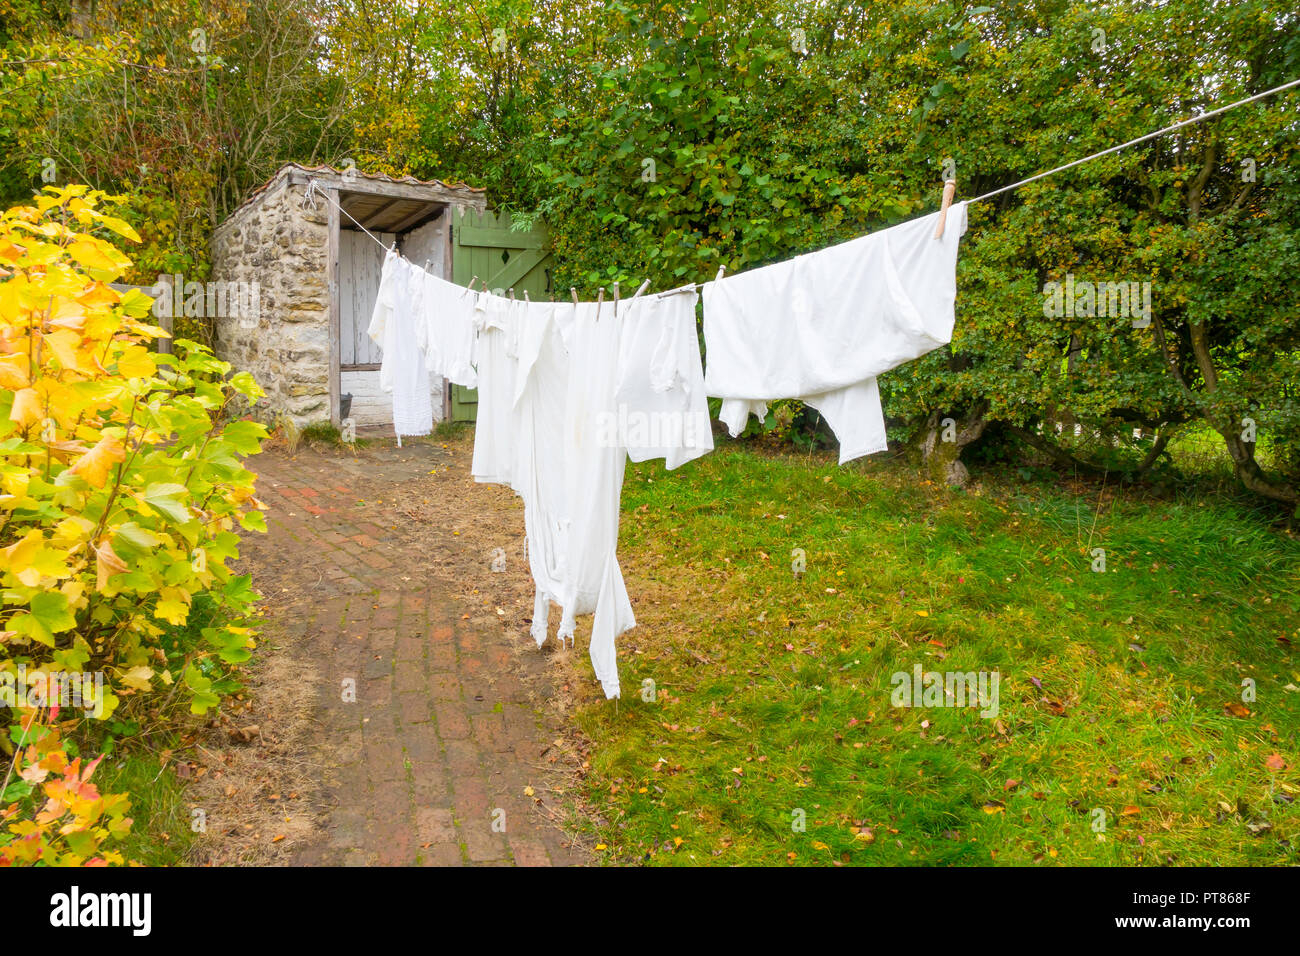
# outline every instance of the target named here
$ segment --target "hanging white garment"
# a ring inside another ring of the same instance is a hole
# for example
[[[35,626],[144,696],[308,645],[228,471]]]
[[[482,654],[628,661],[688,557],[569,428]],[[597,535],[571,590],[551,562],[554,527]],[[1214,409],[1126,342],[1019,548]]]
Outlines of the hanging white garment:
[[[594,672],[608,698],[620,696],[616,657],[616,638],[636,623],[616,555],[621,489],[628,455],[615,428],[608,427],[611,419],[617,421],[618,362],[621,330],[629,303],[584,303],[574,308],[567,334],[573,373],[568,380],[564,414],[562,457],[566,498],[565,573],[559,601],[564,611],[557,635],[562,640],[572,639],[578,614],[594,613],[589,650]]]
[[[420,348],[424,351],[428,369],[455,384],[469,388],[477,387],[474,350],[478,331],[475,320],[477,297],[474,292],[426,272],[420,271],[422,315]]]
[[[471,321],[477,339],[474,348],[478,389],[474,448],[471,472],[476,482],[514,485],[514,406],[517,363],[515,344],[516,325],[510,301],[485,293],[471,293],[475,303]]]
[[[768,400],[797,398],[819,411],[840,442],[840,463],[887,448],[876,376],[950,342],[954,323],[955,269],[959,240],[967,227],[966,203],[951,206],[943,236],[934,239],[937,213],[792,259],[704,284],[704,333],[707,357],[706,394],[723,399],[720,417],[734,437],[742,431],[750,414],[765,415]]]
[[[393,426],[400,445],[401,436],[427,436],[432,430],[433,412],[428,368],[422,344],[426,338],[422,302],[424,273],[390,250],[385,258],[376,302],[367,334],[382,349],[382,362],[379,374],[380,388],[393,394]]]
[[[616,654],[617,638],[637,623],[617,558],[621,490],[628,456],[637,462],[662,457],[670,470],[713,449],[695,321],[695,294],[638,298],[600,307],[580,305],[568,337],[572,367],[565,416],[564,456],[568,510],[563,608],[559,636],[563,639],[573,635],[576,614],[594,612],[589,650],[594,671],[608,699],[621,696]]]
[[[578,614],[594,613],[590,651],[593,668],[607,697],[620,696],[615,640],[636,622],[616,556],[621,489],[631,435],[638,443],[635,460],[663,457],[672,468],[712,449],[694,315],[695,295],[637,299],[618,304],[525,303],[482,293],[474,305],[479,400],[472,473],[477,481],[508,484],[523,498],[529,563],[535,589],[531,635],[540,647],[547,640],[550,604],[562,606],[558,638],[572,640]],[[658,431],[637,431],[634,423],[658,421]]]
[[[616,397],[619,434],[631,460],[637,463],[662,457],[669,471],[714,449],[695,316],[698,297],[694,292],[634,299],[622,318]]]
[[[513,460],[510,483],[524,501],[528,558],[536,592],[531,634],[540,647],[547,638],[550,603],[561,601],[566,570],[566,528],[567,502],[564,487],[563,441],[566,389],[570,378],[570,357],[562,342],[556,312],[565,307],[554,303],[511,303],[516,332],[517,353],[511,421]]]

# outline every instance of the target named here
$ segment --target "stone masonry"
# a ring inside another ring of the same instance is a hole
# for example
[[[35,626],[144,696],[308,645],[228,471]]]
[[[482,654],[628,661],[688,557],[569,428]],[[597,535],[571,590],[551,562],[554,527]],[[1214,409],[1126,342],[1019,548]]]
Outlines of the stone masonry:
[[[329,419],[329,291],[327,275],[328,237],[328,204],[320,199],[314,207],[303,204],[304,187],[292,185],[283,177],[255,202],[245,205],[215,230],[211,241],[213,277],[216,281],[255,282],[260,286],[260,314],[255,328],[236,316],[214,319],[217,354],[240,370],[251,371],[267,395],[254,414],[269,421],[281,412],[300,426]]]

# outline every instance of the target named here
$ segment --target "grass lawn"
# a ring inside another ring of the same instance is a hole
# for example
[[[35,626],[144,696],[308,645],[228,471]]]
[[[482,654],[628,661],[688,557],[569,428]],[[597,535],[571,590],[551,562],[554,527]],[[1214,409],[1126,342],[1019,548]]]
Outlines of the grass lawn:
[[[621,701],[584,703],[578,720],[594,742],[587,795],[605,819],[591,825],[610,864],[1283,864],[1300,862],[1300,756],[1296,744],[1300,718],[1300,541],[1274,529],[1247,505],[1220,498],[1157,498],[1114,486],[1035,483],[984,473],[967,493],[918,485],[903,463],[861,462],[841,469],[828,455],[773,456],[732,444],[670,474],[658,462],[628,467],[619,553],[639,625],[620,640]],[[891,674],[924,671],[999,672],[997,717],[973,707],[895,707]],[[806,573],[791,571],[795,548],[806,552]],[[1096,548],[1104,549],[1105,571],[1094,571]],[[646,680],[654,682],[654,701],[642,700]]]
[[[120,754],[105,757],[93,780],[102,792],[125,792],[131,795],[131,808],[127,815],[134,819],[131,831],[122,843],[111,843],[111,848],[120,851],[129,862],[150,866],[166,866],[183,865],[186,861],[186,853],[193,840],[190,809],[187,803],[184,785],[176,778],[173,768],[155,754],[141,748],[132,748]]]

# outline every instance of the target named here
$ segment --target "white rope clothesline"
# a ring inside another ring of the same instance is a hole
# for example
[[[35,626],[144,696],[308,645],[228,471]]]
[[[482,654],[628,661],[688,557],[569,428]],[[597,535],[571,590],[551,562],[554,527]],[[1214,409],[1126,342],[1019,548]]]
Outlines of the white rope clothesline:
[[[1208,112],[1198,115],[1066,164],[1035,175],[1015,183],[996,189],[966,201],[970,203],[979,202],[1071,168],[1075,167],[1145,141],[1161,136],[1186,126],[1202,122],[1240,106],[1255,102],[1277,93],[1300,85],[1300,77],[1286,83],[1248,98],[1243,99]]]
[[[1202,122],[1241,106],[1256,102],[1283,91],[1300,86],[1300,77],[1252,96],[1183,120],[1163,128],[1092,154],[964,201],[968,204],[980,202],[1135,145],[1167,134],[1184,127]],[[386,244],[372,233],[345,209],[313,178],[309,180],[303,202],[312,201],[317,194],[323,196],[368,236],[387,251],[392,252],[396,244]],[[653,294],[660,297],[695,291],[703,287],[704,283],[691,283]],[[647,279],[632,298],[640,297],[648,284]],[[719,278],[723,271],[720,267]]]

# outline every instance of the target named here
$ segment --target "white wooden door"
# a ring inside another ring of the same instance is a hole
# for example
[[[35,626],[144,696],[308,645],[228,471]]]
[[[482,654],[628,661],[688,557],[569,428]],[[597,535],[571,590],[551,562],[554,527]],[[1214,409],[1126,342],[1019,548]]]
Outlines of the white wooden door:
[[[376,234],[385,245],[381,246],[360,230],[340,230],[340,367],[344,369],[378,365],[381,361],[381,349],[366,334],[375,305],[386,247],[392,243],[394,235],[384,233]]]

